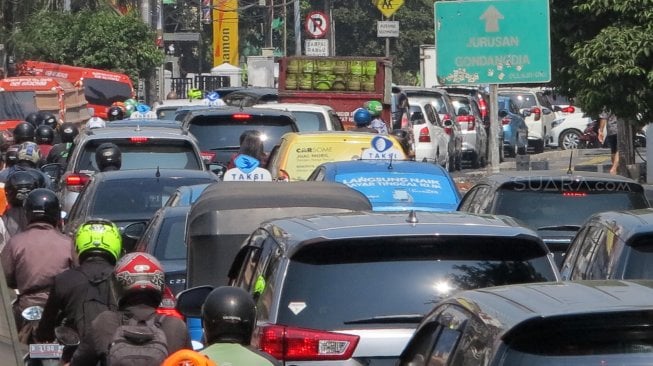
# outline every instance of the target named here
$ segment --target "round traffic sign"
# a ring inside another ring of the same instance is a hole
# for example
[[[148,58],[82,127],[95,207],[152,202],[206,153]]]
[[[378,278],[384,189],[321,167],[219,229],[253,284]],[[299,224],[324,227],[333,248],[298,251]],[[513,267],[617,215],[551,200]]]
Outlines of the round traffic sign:
[[[328,19],[325,13],[317,11],[315,11],[308,14],[306,18],[305,25],[306,30],[312,37],[317,38],[323,37],[326,35],[328,28]]]

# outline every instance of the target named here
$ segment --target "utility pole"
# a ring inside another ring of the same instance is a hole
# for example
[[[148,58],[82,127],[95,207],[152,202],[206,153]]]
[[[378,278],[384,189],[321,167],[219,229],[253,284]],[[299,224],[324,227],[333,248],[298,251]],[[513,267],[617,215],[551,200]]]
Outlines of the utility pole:
[[[294,22],[295,44],[295,55],[300,57],[302,53],[301,30],[300,7],[299,0],[294,0]]]

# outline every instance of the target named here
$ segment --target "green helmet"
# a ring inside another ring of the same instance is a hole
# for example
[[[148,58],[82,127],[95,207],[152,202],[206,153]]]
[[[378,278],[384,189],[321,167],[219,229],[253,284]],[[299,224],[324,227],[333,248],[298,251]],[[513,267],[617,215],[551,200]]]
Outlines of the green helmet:
[[[76,250],[81,262],[88,256],[92,254],[108,254],[108,257],[114,264],[121,255],[122,247],[122,241],[120,232],[117,226],[110,221],[101,219],[90,219],[83,223],[78,229],[75,235],[75,244]]]
[[[189,90],[187,94],[189,99],[191,100],[198,99],[202,99],[203,94],[201,90],[199,89],[193,88]]]
[[[383,108],[382,104],[378,101],[374,100],[366,102],[366,108],[370,113],[373,116],[378,116],[382,113]]]
[[[128,99],[124,101],[125,106],[131,105],[135,107],[135,106],[139,104],[135,99],[131,98]]]

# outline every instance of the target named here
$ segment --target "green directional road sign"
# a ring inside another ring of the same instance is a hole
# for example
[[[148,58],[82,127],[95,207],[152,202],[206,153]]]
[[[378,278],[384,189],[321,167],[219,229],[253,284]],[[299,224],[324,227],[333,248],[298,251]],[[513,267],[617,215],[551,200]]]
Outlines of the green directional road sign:
[[[440,1],[435,3],[436,73],[440,84],[499,84],[548,82],[551,78],[550,49],[549,0],[485,0],[483,1]]]

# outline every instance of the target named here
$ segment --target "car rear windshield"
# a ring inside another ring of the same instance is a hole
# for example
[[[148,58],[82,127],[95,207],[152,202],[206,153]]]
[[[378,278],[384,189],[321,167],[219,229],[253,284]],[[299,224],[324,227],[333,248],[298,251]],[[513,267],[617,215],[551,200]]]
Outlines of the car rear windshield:
[[[188,127],[190,132],[198,139],[201,150],[206,151],[237,150],[240,145],[240,137],[243,132],[247,130],[257,130],[262,133],[265,152],[270,152],[273,147],[280,142],[282,136],[286,133],[295,131],[295,125],[293,120],[284,116],[258,116],[252,115],[247,118],[239,119],[235,119],[230,115],[223,116],[199,117],[193,119]]]
[[[630,244],[625,261],[625,267],[623,277],[625,279],[653,279],[653,233],[649,233],[640,237]]]
[[[537,106],[537,100],[535,95],[531,93],[512,93],[508,95],[515,104],[519,109],[529,108]]]
[[[84,80],[84,92],[88,103],[97,105],[108,106],[115,102],[120,102],[132,97],[132,90],[129,84],[122,82],[100,79],[92,79],[88,78]]]
[[[175,169],[202,170],[203,166],[199,155],[195,150],[190,142],[186,140],[178,139],[153,138],[146,141],[126,138],[122,139],[99,139],[89,140],[80,156],[77,164],[76,171],[90,171],[94,172],[98,170],[95,160],[95,152],[97,147],[101,144],[107,142],[111,142],[117,145],[121,151],[122,157],[122,161],[121,170],[148,169],[148,168]]]
[[[111,220],[119,220],[138,219],[144,217],[151,217],[169,198],[180,186],[208,183],[214,182],[207,175],[207,178],[164,177],[140,178],[105,180],[99,183],[95,195],[95,199],[88,217],[99,217]]]
[[[567,225],[581,226],[589,216],[599,212],[614,210],[626,210],[650,207],[642,190],[631,184],[624,182],[586,182],[582,180],[571,185],[570,182],[554,181],[522,182],[509,185],[500,190],[493,213],[511,216],[519,219],[534,229]]]
[[[326,123],[323,113],[318,112],[294,111],[291,113],[295,116],[297,125],[299,131],[322,131],[326,130]]]
[[[293,255],[289,264],[280,301],[278,323],[287,325],[323,329],[357,328],[364,324],[378,324],[383,327],[393,323],[412,323],[419,321],[419,317],[429,311],[438,300],[454,291],[504,284],[554,280],[554,272],[546,256],[546,251],[539,242],[518,238],[457,236],[453,237],[412,237],[351,239],[308,245]]]
[[[653,358],[653,333],[651,320],[653,315],[650,311],[634,311],[613,313],[569,316],[535,321],[524,329],[516,328],[506,341],[508,348],[499,365],[589,365],[650,365]]]
[[[157,108],[156,115],[157,113],[157,119],[168,120],[175,120],[176,112],[179,107],[173,106],[175,107],[161,107]]]
[[[157,239],[156,246],[154,254],[156,258],[164,260],[171,260],[186,259],[187,254],[184,238],[185,240],[185,230],[186,216],[174,216],[164,219]]]

